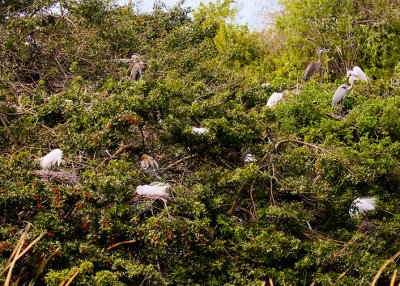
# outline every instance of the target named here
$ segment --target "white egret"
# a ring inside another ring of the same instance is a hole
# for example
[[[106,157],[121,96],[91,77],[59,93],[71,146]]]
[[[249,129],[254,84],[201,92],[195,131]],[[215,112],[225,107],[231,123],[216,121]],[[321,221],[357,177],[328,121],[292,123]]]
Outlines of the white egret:
[[[357,197],[352,203],[349,210],[349,213],[352,218],[365,214],[367,212],[375,209],[377,203],[375,197],[361,197],[363,198]]]
[[[267,102],[267,107],[271,107],[275,106],[278,102],[282,100],[283,96],[283,93],[280,93],[274,92],[269,98]]]
[[[192,133],[199,134],[204,134],[209,132],[209,129],[205,127],[199,127],[201,128],[196,127],[192,127]]]
[[[348,70],[347,73],[347,77],[351,77],[352,76],[357,78],[357,79],[368,83],[369,81],[368,77],[367,76],[361,68],[357,66],[355,66],[354,65],[353,70]]]
[[[62,162],[62,158],[63,152],[59,149],[55,149],[43,157],[40,158],[36,160],[38,162],[42,169],[47,169],[47,170],[51,169],[53,165],[57,164],[59,166]]]

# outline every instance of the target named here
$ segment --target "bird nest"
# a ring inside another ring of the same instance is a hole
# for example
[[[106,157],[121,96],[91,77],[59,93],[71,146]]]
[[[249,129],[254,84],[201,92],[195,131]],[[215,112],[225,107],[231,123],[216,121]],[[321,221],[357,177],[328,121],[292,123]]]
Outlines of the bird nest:
[[[36,170],[35,169],[34,174],[43,181],[46,182],[56,182],[70,185],[74,185],[78,184],[78,178],[76,174],[74,173],[70,173],[59,171],[58,172],[49,170]]]

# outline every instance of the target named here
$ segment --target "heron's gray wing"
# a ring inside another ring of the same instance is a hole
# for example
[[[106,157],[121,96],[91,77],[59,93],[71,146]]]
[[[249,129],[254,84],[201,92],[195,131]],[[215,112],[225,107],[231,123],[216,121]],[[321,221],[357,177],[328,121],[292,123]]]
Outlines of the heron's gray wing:
[[[319,67],[320,64],[318,63],[319,62],[313,61],[309,63],[305,71],[304,75],[303,80],[306,81],[314,74]]]
[[[348,91],[347,90],[347,85],[345,84],[341,84],[343,85],[340,85],[338,89],[337,89],[335,93],[332,101],[332,105],[336,105],[342,100],[343,100]]]

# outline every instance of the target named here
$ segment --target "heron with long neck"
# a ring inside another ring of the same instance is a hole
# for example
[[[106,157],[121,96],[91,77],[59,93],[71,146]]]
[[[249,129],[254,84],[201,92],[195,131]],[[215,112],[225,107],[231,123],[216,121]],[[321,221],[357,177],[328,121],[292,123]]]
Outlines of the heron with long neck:
[[[349,79],[349,84],[344,84],[340,85],[338,89],[336,91],[333,97],[332,104],[333,106],[337,105],[342,102],[347,94],[353,89],[354,85],[354,82],[359,79],[358,78],[354,76],[350,76]]]
[[[318,71],[322,64],[322,62],[321,58],[322,52],[326,51],[326,50],[320,47],[318,50],[317,55],[318,53],[318,61],[313,61],[309,63],[305,71],[303,79],[305,80],[303,81],[307,81]]]

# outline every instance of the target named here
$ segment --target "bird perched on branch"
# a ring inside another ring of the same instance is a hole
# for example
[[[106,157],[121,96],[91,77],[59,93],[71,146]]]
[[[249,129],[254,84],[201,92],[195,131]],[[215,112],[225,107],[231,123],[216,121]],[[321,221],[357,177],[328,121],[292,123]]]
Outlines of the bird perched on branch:
[[[318,71],[322,64],[321,57],[322,52],[326,51],[326,50],[320,47],[317,52],[318,56],[318,61],[313,61],[308,64],[305,71],[303,78],[304,81],[307,81]]]
[[[40,158],[35,161],[38,163],[39,163],[40,167],[47,170],[51,169],[53,165],[57,164],[59,167],[62,162],[62,158],[63,152],[59,149],[55,149],[43,157]]]
[[[352,218],[365,214],[367,212],[375,209],[377,203],[375,197],[362,197],[364,198],[357,197],[352,203],[349,210],[349,213]]]

